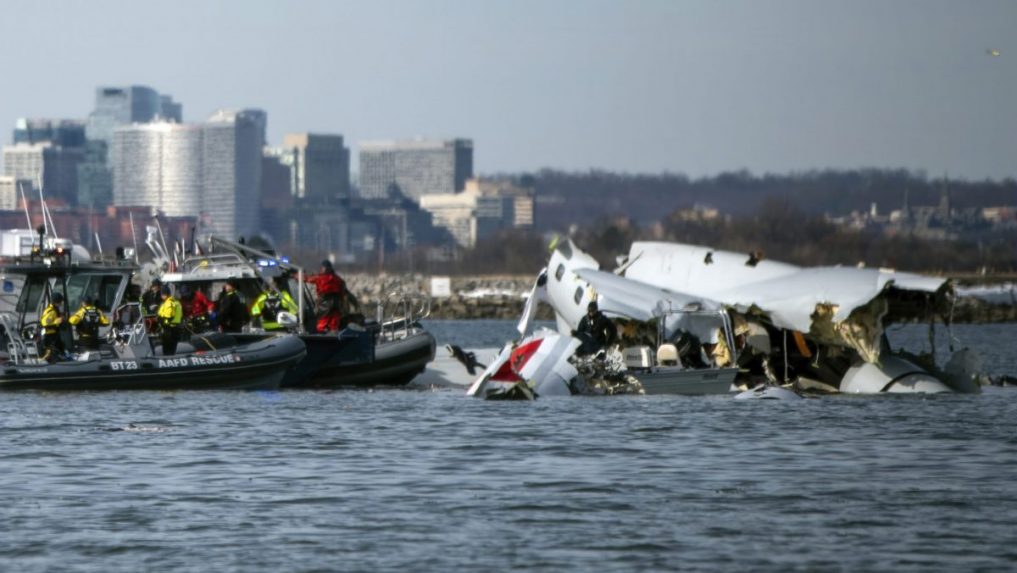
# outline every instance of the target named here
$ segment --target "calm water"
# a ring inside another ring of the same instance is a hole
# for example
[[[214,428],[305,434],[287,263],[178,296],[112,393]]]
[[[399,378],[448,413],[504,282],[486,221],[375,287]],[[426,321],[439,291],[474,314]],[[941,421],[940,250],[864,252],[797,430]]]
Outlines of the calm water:
[[[740,402],[725,398],[647,397],[578,398],[519,403],[488,403],[466,399],[459,390],[420,388],[405,390],[255,393],[152,393],[6,394],[0,407],[0,571],[489,571],[513,568],[532,570],[893,571],[1005,571],[1017,568],[1017,431],[1017,389],[1000,389],[974,396],[829,398],[791,402]],[[984,350],[988,372],[1017,374],[1017,325],[957,328],[961,341]],[[511,322],[430,322],[439,341],[479,346],[502,342],[510,333]],[[925,335],[908,328],[893,337],[917,345]]]

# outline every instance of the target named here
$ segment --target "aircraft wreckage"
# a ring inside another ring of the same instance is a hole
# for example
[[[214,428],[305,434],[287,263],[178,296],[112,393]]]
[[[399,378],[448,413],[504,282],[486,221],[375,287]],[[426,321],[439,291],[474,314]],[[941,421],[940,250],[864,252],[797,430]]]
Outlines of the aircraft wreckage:
[[[763,259],[759,254],[734,253],[696,245],[635,241],[615,272],[602,271],[598,262],[567,239],[553,244],[548,266],[538,275],[518,327],[521,339],[508,343],[472,384],[467,395],[491,399],[532,398],[539,396],[634,393],[721,394],[743,389],[736,397],[756,398],[797,397],[804,392],[869,394],[901,393],[978,392],[977,358],[967,349],[956,352],[942,369],[931,357],[892,349],[885,332],[888,325],[909,322],[949,322],[954,293],[949,280],[889,270],[832,266],[807,268]],[[617,332],[616,343],[601,349],[576,330],[590,303],[595,302]],[[528,335],[537,306],[547,302],[554,311],[557,330],[541,329]]]

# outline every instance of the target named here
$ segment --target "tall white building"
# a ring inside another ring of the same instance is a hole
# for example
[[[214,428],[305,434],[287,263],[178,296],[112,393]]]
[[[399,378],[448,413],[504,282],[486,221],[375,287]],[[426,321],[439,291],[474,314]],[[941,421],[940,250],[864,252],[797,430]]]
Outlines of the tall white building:
[[[112,140],[113,174],[114,204],[121,206],[153,206],[169,216],[196,216],[202,211],[204,134],[202,125],[165,123],[159,122],[133,125],[115,128]]]
[[[260,229],[259,217],[262,151],[266,121],[265,113],[259,110],[223,111],[217,112],[204,124],[151,123],[117,127],[113,132],[111,155],[113,166],[114,203],[119,206],[152,206],[169,216],[199,216],[204,231],[231,238],[258,233]]]

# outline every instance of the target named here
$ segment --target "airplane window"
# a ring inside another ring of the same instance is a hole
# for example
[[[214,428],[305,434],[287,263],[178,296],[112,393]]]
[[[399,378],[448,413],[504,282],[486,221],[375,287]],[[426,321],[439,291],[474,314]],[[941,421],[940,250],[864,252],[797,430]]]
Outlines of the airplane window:
[[[572,256],[572,251],[570,241],[566,240],[562,241],[559,241],[554,248],[564,256],[566,260],[570,260]]]
[[[579,305],[579,304],[582,299],[583,294],[584,290],[582,286],[578,287],[577,288],[575,292],[574,297],[575,304]]]
[[[560,263],[556,270],[555,275],[556,280],[560,281],[565,271],[565,269],[564,265]]]

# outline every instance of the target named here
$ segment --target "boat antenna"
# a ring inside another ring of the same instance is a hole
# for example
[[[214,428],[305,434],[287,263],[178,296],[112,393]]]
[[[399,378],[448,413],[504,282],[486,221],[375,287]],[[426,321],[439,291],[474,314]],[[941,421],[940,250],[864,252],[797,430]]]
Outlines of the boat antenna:
[[[99,236],[98,232],[97,231],[94,233],[94,237],[96,241],[97,247],[99,251],[100,256],[104,255],[103,254],[103,250]]]
[[[46,213],[46,206],[44,198],[42,178],[42,168],[41,166],[37,176],[38,192],[40,199],[40,208],[43,219],[44,234],[49,235],[50,233],[49,222]]]
[[[50,233],[55,239],[59,238],[57,231],[47,204],[44,198],[44,183],[43,185],[44,164],[42,164],[37,175],[42,214],[43,214],[44,224],[47,225]]]
[[[133,211],[129,211],[130,224],[131,228],[132,236],[132,240],[134,248],[134,252],[135,264],[139,264],[139,260],[138,247],[137,243],[135,226],[134,222]]]
[[[20,191],[22,198],[22,202],[26,218],[27,229],[32,229],[32,225],[29,210],[27,199],[27,195],[24,190],[23,186],[24,182],[20,179],[18,182],[18,190]]]
[[[88,223],[89,235],[94,237],[95,240],[98,241],[98,234],[95,230],[94,219],[94,203],[90,202],[89,205],[88,219]],[[99,245],[100,253],[101,256],[101,245]]]
[[[59,238],[51,213],[46,202],[43,199],[42,204],[44,215],[48,220],[51,231],[54,238]],[[41,194],[41,188],[40,191]]]
[[[166,253],[168,256],[168,250],[166,246],[165,238],[157,214],[154,218],[158,232],[161,245],[163,253]]]

